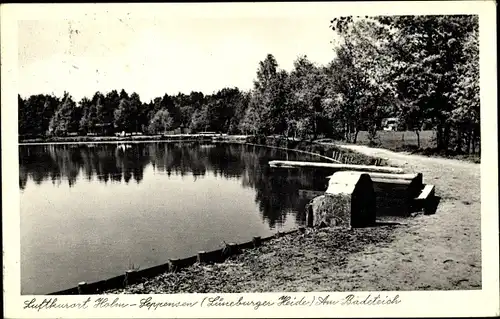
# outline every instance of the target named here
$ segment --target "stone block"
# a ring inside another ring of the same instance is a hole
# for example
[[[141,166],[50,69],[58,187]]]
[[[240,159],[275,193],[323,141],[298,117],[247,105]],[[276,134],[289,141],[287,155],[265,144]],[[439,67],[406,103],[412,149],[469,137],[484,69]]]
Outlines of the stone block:
[[[312,199],[306,208],[306,220],[308,227],[332,227],[336,226],[349,228],[358,227],[365,227],[374,225],[376,217],[375,193],[373,188],[373,184],[369,175],[365,173],[341,172],[336,172],[330,179],[328,188],[324,195],[321,195]]]

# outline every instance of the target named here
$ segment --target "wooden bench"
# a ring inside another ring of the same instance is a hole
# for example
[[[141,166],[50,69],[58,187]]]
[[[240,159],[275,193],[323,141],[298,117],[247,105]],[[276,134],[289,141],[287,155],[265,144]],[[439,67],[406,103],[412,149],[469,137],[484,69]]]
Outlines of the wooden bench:
[[[409,174],[380,173],[378,172],[366,172],[371,178],[374,183],[385,183],[404,184],[408,185],[412,183],[415,183],[422,186],[423,177],[421,173]],[[345,171],[346,174],[359,174],[359,171]],[[326,178],[329,179],[335,175],[331,175]]]

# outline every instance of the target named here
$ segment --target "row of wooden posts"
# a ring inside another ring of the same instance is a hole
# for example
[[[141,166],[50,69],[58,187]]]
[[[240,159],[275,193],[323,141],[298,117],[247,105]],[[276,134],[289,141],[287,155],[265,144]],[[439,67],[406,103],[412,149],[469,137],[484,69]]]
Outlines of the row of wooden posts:
[[[75,287],[68,289],[52,293],[49,295],[65,295],[88,294],[95,294],[104,292],[108,290],[123,288],[136,283],[144,279],[151,278],[165,272],[176,272],[183,268],[189,267],[196,263],[204,264],[215,263],[220,263],[232,256],[239,254],[245,249],[251,249],[260,247],[263,242],[286,235],[298,232],[302,233],[306,233],[306,228],[301,226],[296,229],[290,231],[284,232],[279,231],[275,234],[264,238],[257,236],[253,237],[251,241],[245,242],[240,244],[234,243],[228,243],[223,248],[212,251],[199,251],[197,255],[181,259],[170,259],[167,263],[160,265],[140,270],[128,270],[122,275],[105,280],[98,281],[93,283],[81,282]]]

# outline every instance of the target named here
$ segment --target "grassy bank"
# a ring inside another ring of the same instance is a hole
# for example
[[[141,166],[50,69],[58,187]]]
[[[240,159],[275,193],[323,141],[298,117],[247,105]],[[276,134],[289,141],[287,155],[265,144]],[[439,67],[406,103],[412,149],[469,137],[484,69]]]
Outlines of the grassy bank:
[[[402,150],[410,148],[416,149],[418,144],[416,133],[411,131],[378,131],[375,143],[380,147],[392,150]],[[435,138],[435,132],[431,130],[420,131],[420,148],[424,149],[436,147]],[[360,131],[357,138],[357,144],[365,145],[369,145],[370,143],[369,135],[367,131]]]
[[[377,147],[398,152],[405,152],[411,154],[425,155],[425,156],[445,158],[462,160],[477,163],[481,161],[479,153],[471,154],[463,154],[448,150],[449,151],[438,150],[436,146],[435,136],[435,132],[431,130],[420,131],[420,148],[418,145],[417,136],[415,132],[409,131],[378,131],[377,136],[374,142],[370,141],[369,136],[367,131],[360,131],[357,138],[356,144]],[[323,139],[322,142],[345,143],[341,141],[337,141],[330,139]]]

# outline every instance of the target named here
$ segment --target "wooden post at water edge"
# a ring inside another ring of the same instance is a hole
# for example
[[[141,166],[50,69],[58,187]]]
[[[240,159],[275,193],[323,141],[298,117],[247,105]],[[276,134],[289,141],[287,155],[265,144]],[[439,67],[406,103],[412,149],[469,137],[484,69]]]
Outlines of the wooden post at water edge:
[[[79,282],[78,285],[78,294],[85,294],[87,290],[86,287],[87,289],[87,283],[85,282]]]

